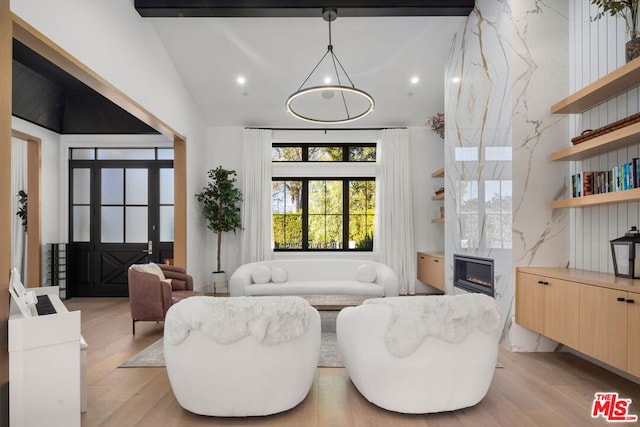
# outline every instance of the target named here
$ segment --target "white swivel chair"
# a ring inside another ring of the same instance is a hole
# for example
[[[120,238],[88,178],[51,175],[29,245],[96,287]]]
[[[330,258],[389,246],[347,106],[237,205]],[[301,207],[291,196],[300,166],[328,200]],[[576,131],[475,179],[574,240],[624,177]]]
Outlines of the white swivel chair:
[[[338,343],[342,352],[347,372],[352,382],[364,397],[381,408],[404,413],[428,413],[454,410],[475,405],[483,399],[489,388],[497,361],[500,317],[494,300],[488,296],[476,294],[453,296],[415,296],[384,298],[368,300],[361,306],[345,308],[339,314],[336,322]]]
[[[307,395],[314,380],[319,357],[320,339],[320,317],[318,311],[300,297],[221,297],[195,296],[172,305],[166,314],[164,334],[164,353],[167,371],[173,392],[182,407],[196,414],[231,417],[269,415],[287,410],[299,404]]]

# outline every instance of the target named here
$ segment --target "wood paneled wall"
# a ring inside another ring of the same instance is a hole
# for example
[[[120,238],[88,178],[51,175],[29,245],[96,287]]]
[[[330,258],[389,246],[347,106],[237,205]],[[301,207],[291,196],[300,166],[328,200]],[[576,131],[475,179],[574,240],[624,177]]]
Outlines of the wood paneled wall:
[[[570,86],[572,93],[614,70],[625,63],[624,47],[627,37],[625,25],[622,18],[608,16],[592,23],[590,18],[598,13],[598,8],[590,4],[590,0],[570,0]],[[613,273],[613,266],[610,251],[609,241],[624,234],[631,226],[640,225],[640,203],[632,202],[570,210],[571,267]],[[570,133],[568,139],[580,134],[583,130],[597,128],[640,111],[640,90],[636,88],[626,93],[583,113],[570,116]],[[567,180],[570,189],[570,175],[582,171],[608,170],[615,166],[625,163],[640,155],[640,146],[636,145],[570,164]],[[559,149],[571,143],[563,140],[559,145]]]

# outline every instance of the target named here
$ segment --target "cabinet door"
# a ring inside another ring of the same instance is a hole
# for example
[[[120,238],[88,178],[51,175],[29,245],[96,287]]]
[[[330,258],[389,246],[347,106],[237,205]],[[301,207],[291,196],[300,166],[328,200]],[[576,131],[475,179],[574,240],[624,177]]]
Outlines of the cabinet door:
[[[427,255],[422,253],[418,253],[417,256],[417,279],[424,283],[427,283],[427,266],[428,264],[427,259]]]
[[[444,262],[438,257],[420,253],[418,256],[418,279],[423,282],[428,284],[444,292],[445,291],[444,278]]]
[[[545,299],[544,334],[550,338],[573,348],[577,348],[579,344],[579,325],[580,293],[580,285],[576,283],[557,279],[547,279],[545,289]]]
[[[627,305],[626,301],[627,293],[610,289],[602,288],[596,286],[582,285],[580,289],[580,337],[578,350],[619,369],[626,370],[627,348]]]
[[[628,329],[627,352],[627,372],[637,377],[640,377],[640,294],[628,293],[627,298],[628,303],[626,304],[627,308]],[[633,301],[632,304],[629,300]]]
[[[544,324],[545,318],[544,314],[545,308],[545,294],[544,277],[532,274],[518,272],[516,278],[516,323],[527,328],[539,333],[544,334]]]

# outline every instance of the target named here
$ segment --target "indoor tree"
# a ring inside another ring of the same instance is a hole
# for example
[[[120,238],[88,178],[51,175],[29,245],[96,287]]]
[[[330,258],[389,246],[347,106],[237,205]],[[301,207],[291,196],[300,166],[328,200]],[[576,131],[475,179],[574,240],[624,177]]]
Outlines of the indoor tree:
[[[217,234],[217,267],[215,273],[219,273],[223,272],[221,265],[221,251],[222,233],[231,231],[235,232],[241,228],[240,202],[242,201],[242,192],[235,186],[237,174],[235,170],[228,170],[219,166],[215,169],[208,170],[209,181],[200,193],[196,194],[197,200],[202,203],[202,212],[207,221],[207,227]]]

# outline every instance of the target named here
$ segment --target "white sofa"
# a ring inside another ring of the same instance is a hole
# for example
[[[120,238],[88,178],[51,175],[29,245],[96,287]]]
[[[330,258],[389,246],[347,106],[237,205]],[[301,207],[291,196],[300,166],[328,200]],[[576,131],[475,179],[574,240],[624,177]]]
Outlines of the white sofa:
[[[399,292],[399,286],[397,276],[389,266],[381,263],[363,260],[339,259],[289,259],[285,260],[274,260],[244,264],[235,271],[229,281],[229,291],[231,296],[298,295],[366,295],[382,297],[397,296]]]
[[[366,399],[384,409],[404,413],[429,413],[455,410],[475,405],[486,395],[493,377],[498,353],[500,314],[493,299],[480,293],[451,296],[412,296],[370,299],[360,306],[344,308],[339,314],[336,323],[337,339],[348,375],[355,386]]]
[[[305,399],[315,378],[320,346],[320,314],[301,297],[225,298],[195,296],[183,300],[171,306],[166,315],[164,334],[164,354],[167,372],[176,399],[183,408],[200,415],[231,417],[264,416],[288,410]]]

